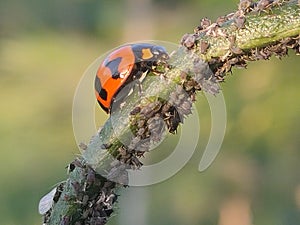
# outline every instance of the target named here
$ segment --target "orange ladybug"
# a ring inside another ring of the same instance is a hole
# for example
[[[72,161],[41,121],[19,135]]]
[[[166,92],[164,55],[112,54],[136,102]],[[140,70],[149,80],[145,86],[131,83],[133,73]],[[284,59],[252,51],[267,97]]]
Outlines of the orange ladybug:
[[[151,71],[153,67],[157,65],[158,62],[167,60],[169,57],[167,52],[165,48],[161,46],[152,44],[144,43],[140,43],[136,44],[130,44],[122,46],[118,48],[109,54],[104,60],[98,69],[97,74],[95,80],[95,92],[97,100],[102,109],[107,113],[110,113],[112,105],[114,102],[116,96],[120,91],[123,88],[129,83],[134,80],[139,79],[146,71]]]

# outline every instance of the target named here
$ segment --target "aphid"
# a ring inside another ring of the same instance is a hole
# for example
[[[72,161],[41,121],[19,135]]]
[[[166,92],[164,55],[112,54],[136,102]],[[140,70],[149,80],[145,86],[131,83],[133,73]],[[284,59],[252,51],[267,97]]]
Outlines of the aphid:
[[[142,127],[137,131],[137,135],[139,136],[143,136],[144,132],[145,134],[145,129],[146,128]]]
[[[272,6],[272,4],[273,0],[259,0],[256,5],[255,7],[255,11],[264,11],[271,6]]]
[[[87,176],[86,181],[87,185],[86,183],[87,188],[89,187],[95,182],[96,178],[96,173],[91,167],[87,167]]]
[[[214,23],[212,24],[205,29],[206,31],[206,35],[209,36],[215,37],[220,36],[224,36],[225,34],[224,35],[221,31],[220,33],[219,25],[216,23]]]
[[[135,107],[130,113],[130,115],[136,115],[141,111],[141,107],[139,106]]]
[[[60,224],[61,225],[69,225],[70,223],[70,217],[68,216],[64,216],[61,221]]]
[[[221,26],[228,20],[226,16],[221,16],[217,18],[216,23],[220,26]]]
[[[200,47],[199,45],[200,49],[200,53],[202,54],[205,54],[207,50],[209,47],[209,43],[205,41],[201,40],[200,43]]]
[[[245,28],[245,24],[246,20],[245,16],[239,16],[234,19],[235,24],[238,29]]]
[[[174,106],[171,106],[168,112],[166,113],[165,114],[165,119],[164,119],[166,123],[168,130],[170,133],[175,134],[177,130],[178,126],[182,121],[182,120],[177,110]]]
[[[272,2],[272,6],[279,6],[279,7],[283,5],[285,1],[286,3],[286,0],[273,0]]]
[[[140,128],[142,128],[144,125],[146,121],[143,119],[139,119],[137,123],[137,127]]]
[[[135,166],[136,168],[140,168],[143,164],[144,163],[141,163],[137,157],[133,156],[131,156],[128,162],[125,162]],[[141,149],[141,151],[144,149],[139,148],[140,151]]]
[[[238,7],[238,9],[244,11],[246,13],[251,11],[252,10],[253,2],[252,0],[240,0]]]
[[[202,20],[201,18],[200,24],[203,29],[204,29],[208,28],[211,24],[211,20],[210,20],[207,18],[203,18]]]
[[[194,34],[186,34],[182,37],[181,44],[184,46],[189,49],[190,49],[195,45],[196,39],[196,38]]]

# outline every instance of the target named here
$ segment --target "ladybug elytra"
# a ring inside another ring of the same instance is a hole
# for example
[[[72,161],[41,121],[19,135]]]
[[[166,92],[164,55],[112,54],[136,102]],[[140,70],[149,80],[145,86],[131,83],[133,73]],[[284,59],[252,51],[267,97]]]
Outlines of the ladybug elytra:
[[[143,43],[139,43],[137,44],[130,44],[122,46],[118,48],[109,54],[104,60],[98,69],[97,74],[95,80],[95,92],[97,100],[102,109],[107,113],[110,113],[111,107],[115,100],[116,95],[130,82],[135,80],[140,79],[143,74],[148,71],[153,71],[153,67],[157,66],[160,61],[166,61],[169,57],[164,47],[156,45]]]

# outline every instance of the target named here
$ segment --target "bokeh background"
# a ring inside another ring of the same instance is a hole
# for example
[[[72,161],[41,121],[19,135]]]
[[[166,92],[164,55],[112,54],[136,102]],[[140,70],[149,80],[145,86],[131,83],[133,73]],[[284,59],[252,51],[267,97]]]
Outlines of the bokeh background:
[[[111,49],[126,42],[154,39],[178,43],[183,34],[191,32],[203,17],[214,19],[235,10],[238,0],[125,0],[121,1],[95,0],[38,1],[0,0],[0,155],[0,224],[13,225],[19,224],[26,225],[41,224],[42,220],[37,211],[39,199],[57,183],[66,178],[66,166],[79,152],[73,135],[72,124],[72,102],[76,87],[84,71],[95,59]],[[108,224],[125,225],[147,225],[151,224],[164,225],[200,224],[213,225],[292,224],[300,224],[300,117],[299,97],[300,75],[299,58],[292,53],[282,60],[274,58],[266,62],[250,63],[247,70],[234,70],[233,75],[229,75],[222,87],[226,102],[228,117],[226,134],[220,154],[209,169],[201,173],[197,170],[202,152],[207,142],[211,124],[209,107],[204,96],[200,93],[196,104],[201,120],[201,133],[198,148],[192,159],[177,175],[162,183],[142,188],[128,188],[121,192],[117,213]],[[162,147],[154,151],[154,158],[165,157],[178,136],[169,136]],[[103,124],[107,117],[99,110],[99,119]]]

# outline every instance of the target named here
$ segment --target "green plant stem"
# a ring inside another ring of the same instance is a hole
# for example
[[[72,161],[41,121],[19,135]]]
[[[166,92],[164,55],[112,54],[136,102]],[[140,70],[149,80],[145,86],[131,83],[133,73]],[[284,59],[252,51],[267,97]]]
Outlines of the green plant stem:
[[[222,32],[236,38],[234,44],[236,46],[241,49],[246,51],[251,49],[260,48],[266,46],[284,38],[300,35],[300,7],[296,4],[296,0],[290,3],[273,9],[271,14],[263,12],[260,15],[256,14],[252,14],[246,15],[245,27],[243,29],[239,29],[234,25],[234,21],[230,21],[224,26],[220,28]],[[220,36],[216,37],[208,36],[202,36],[201,39],[209,43],[210,47],[205,54],[201,54],[201,58],[208,61],[215,57],[221,57],[225,55],[230,48],[231,43],[228,37],[224,37]]]

